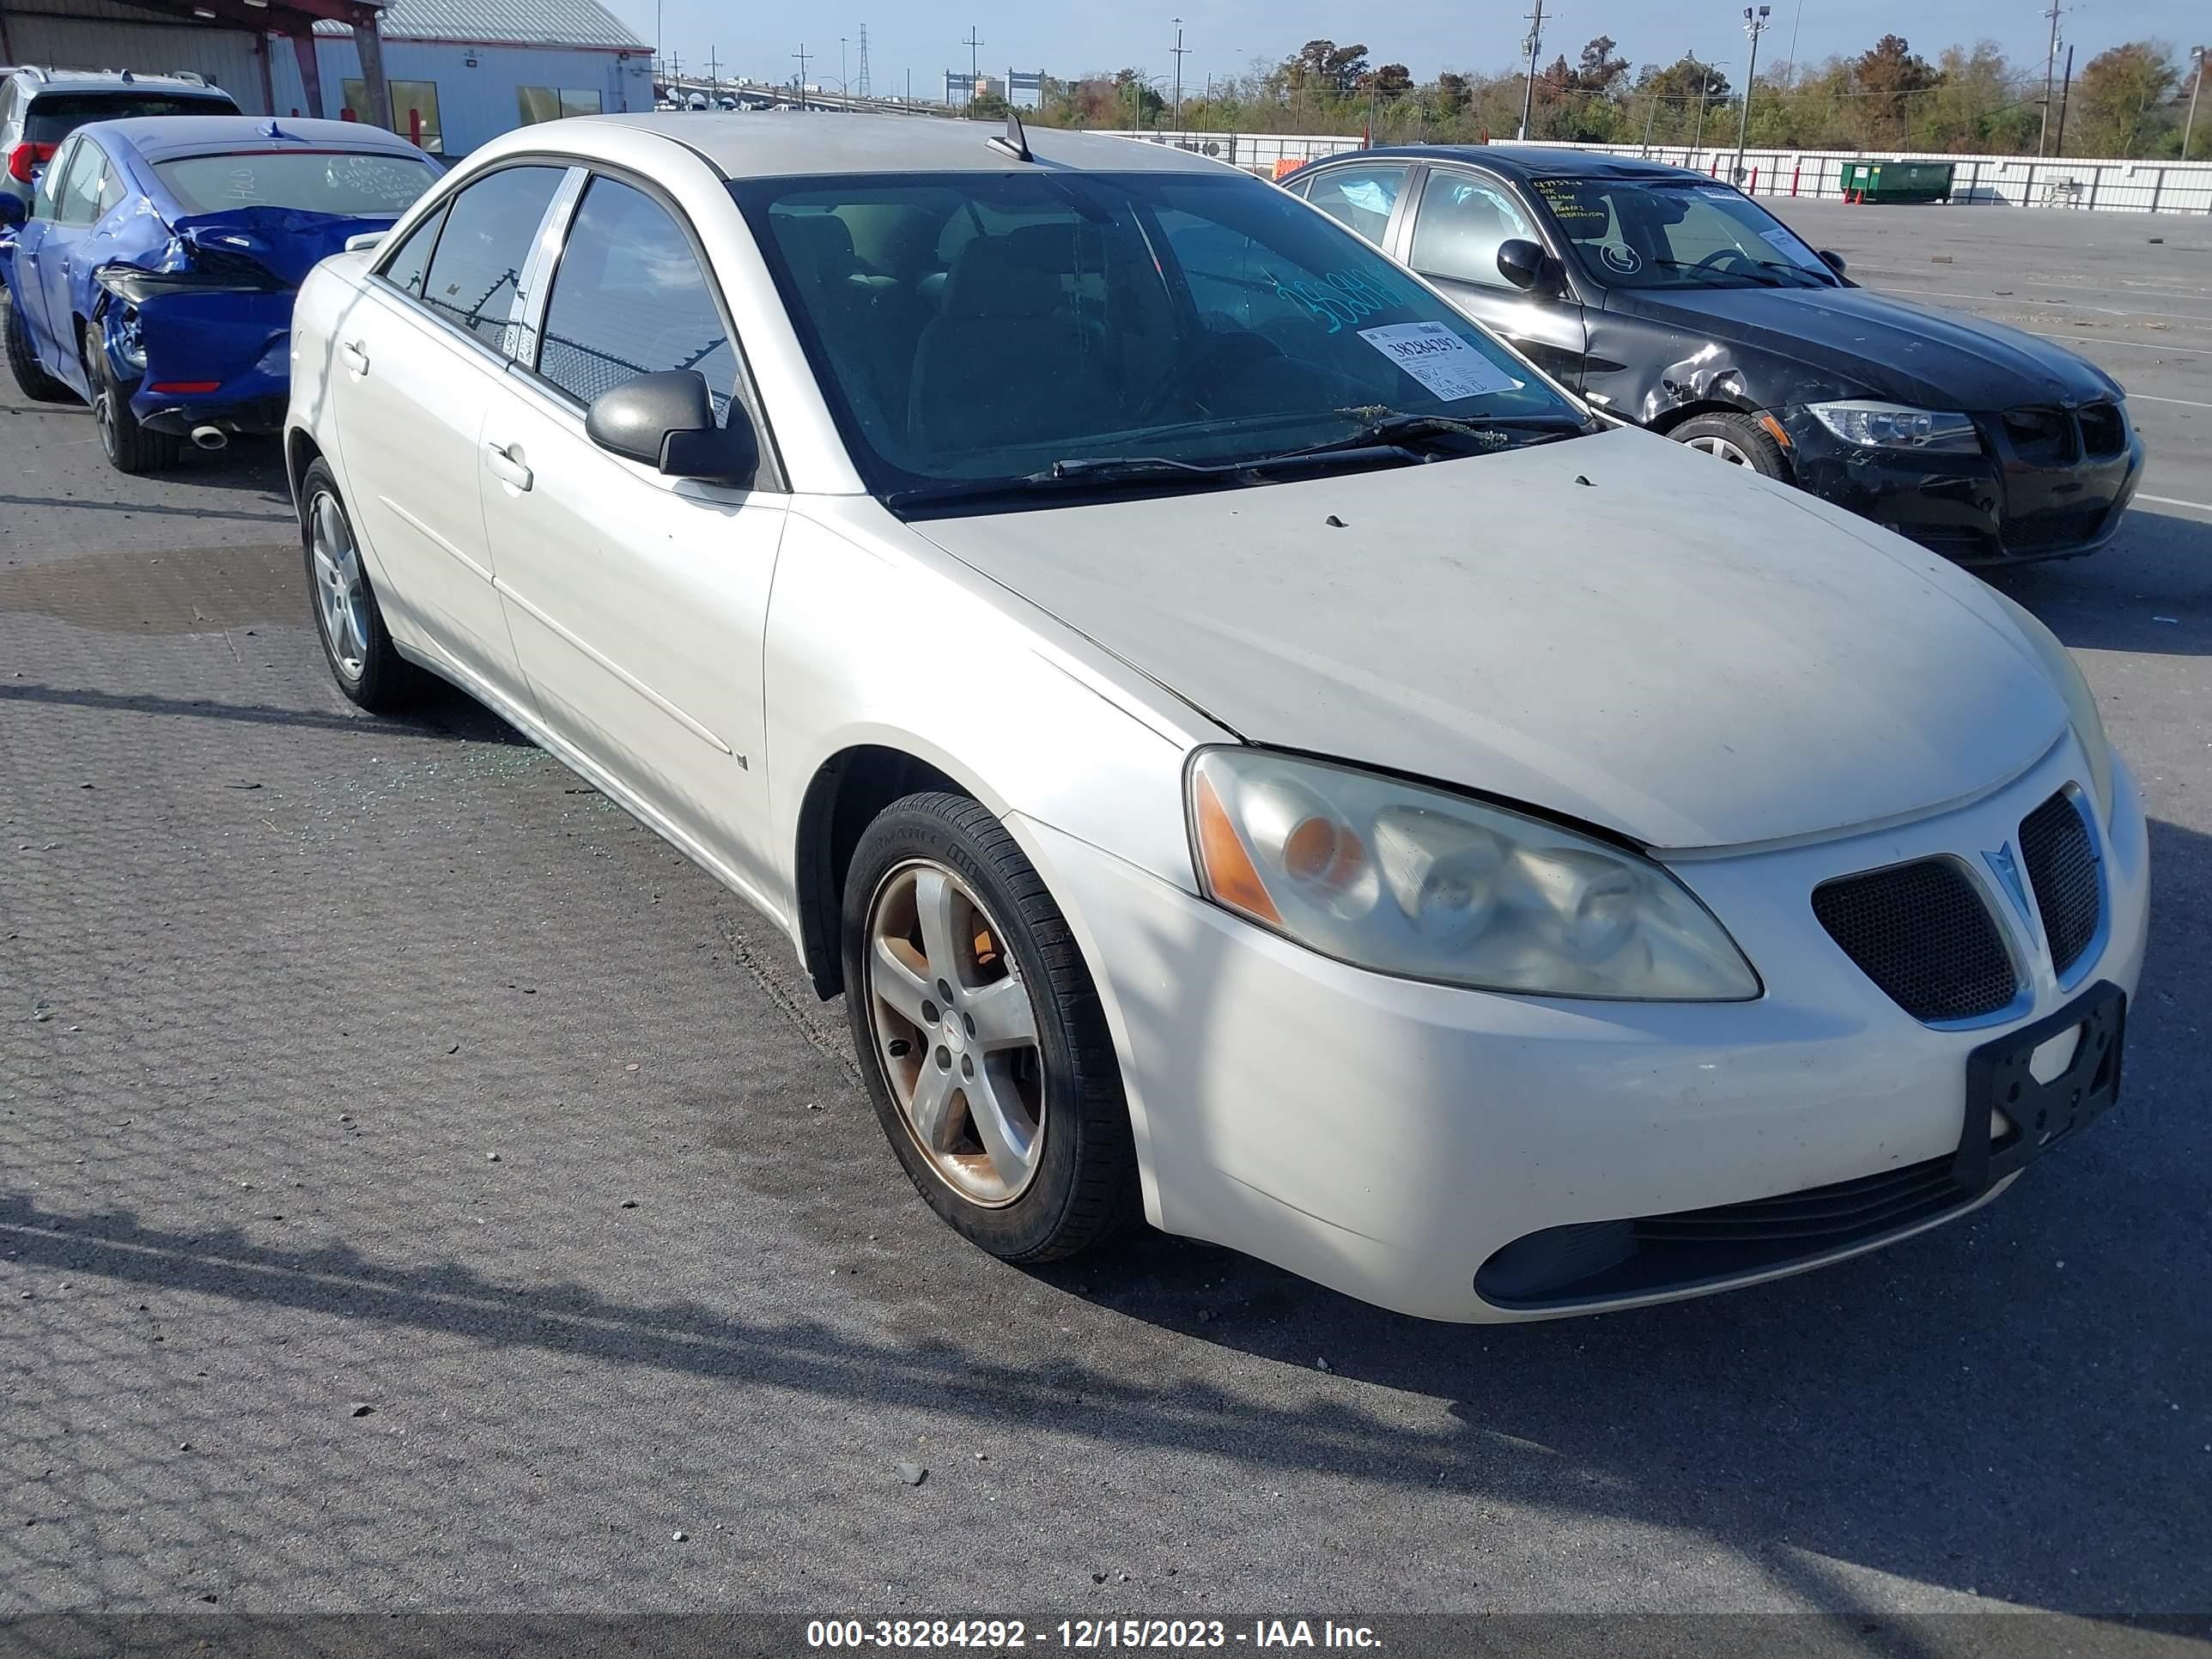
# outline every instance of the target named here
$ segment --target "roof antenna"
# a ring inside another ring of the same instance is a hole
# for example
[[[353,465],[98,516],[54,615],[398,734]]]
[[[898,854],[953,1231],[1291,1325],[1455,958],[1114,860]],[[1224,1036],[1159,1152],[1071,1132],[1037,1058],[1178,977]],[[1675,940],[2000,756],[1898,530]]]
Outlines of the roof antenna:
[[[988,140],[989,146],[1020,161],[1030,162],[1036,160],[1027,144],[1025,133],[1017,112],[1010,107],[1006,134]]]

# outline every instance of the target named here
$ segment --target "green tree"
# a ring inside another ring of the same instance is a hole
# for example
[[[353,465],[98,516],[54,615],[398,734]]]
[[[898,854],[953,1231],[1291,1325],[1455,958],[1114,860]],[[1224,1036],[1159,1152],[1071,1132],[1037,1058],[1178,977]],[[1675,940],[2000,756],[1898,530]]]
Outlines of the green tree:
[[[1853,91],[1858,94],[1861,131],[1868,143],[1904,145],[1909,138],[1909,108],[1914,94],[1933,88],[1940,79],[1938,71],[1923,58],[1911,52],[1905,38],[1888,33],[1856,60],[1852,70]]]
[[[2074,146],[2077,153],[2130,158],[2149,152],[2153,138],[2163,136],[2169,112],[2164,107],[2182,79],[2168,42],[2153,40],[2126,43],[2100,54],[2081,73],[2075,89],[2072,133],[2080,135]]]

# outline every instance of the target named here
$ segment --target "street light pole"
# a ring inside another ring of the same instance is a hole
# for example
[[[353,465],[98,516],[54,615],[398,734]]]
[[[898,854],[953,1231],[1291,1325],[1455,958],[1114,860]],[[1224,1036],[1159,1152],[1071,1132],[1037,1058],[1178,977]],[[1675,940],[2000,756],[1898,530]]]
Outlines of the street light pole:
[[[1743,163],[1749,109],[1755,86],[1756,62],[1759,36],[1768,26],[1771,5],[1762,4],[1754,9],[1748,7],[1744,8],[1744,28],[1750,40],[1750,51],[1739,125],[1739,134],[1733,171],[1733,180],[1740,183],[1744,174]]]

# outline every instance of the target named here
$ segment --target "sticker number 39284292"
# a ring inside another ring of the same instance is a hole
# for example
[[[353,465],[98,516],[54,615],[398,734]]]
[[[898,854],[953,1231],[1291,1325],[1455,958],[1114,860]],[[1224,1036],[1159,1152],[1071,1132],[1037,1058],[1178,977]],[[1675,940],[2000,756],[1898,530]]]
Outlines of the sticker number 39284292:
[[[1526,383],[1512,376],[1443,322],[1425,321],[1382,326],[1359,331],[1360,337],[1443,402],[1517,389]]]

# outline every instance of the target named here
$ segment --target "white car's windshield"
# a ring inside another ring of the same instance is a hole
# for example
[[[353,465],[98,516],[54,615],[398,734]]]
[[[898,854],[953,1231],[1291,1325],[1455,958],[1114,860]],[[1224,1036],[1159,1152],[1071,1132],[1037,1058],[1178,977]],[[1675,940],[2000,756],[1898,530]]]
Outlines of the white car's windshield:
[[[1281,192],[1236,176],[1036,171],[1017,173],[761,180],[732,186],[765,252],[858,465],[878,494],[905,498],[973,495],[978,487],[1120,475],[1194,484],[1223,468],[1322,447],[1354,464],[1412,442],[1457,456],[1578,432],[1586,416],[1519,360],[1353,235]]]
[[[1554,221],[1581,264],[1594,280],[1607,287],[1647,289],[1691,287],[1835,286],[1838,279],[1824,260],[1793,232],[1741,192],[1726,185],[1694,179],[1659,181],[1603,178],[1545,178],[1533,180],[1532,192]]]

